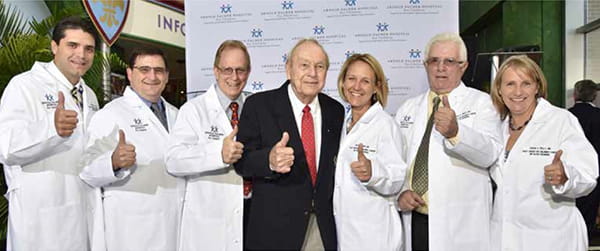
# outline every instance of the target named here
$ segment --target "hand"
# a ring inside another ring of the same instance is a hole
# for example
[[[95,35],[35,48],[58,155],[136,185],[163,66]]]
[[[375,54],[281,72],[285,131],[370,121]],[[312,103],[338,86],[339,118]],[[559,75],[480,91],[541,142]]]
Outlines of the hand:
[[[568,179],[566,176],[562,162],[560,159],[563,152],[562,150],[558,150],[555,154],[553,160],[551,164],[544,167],[544,175],[546,184],[555,185],[563,185]]]
[[[361,182],[365,182],[370,180],[372,173],[371,161],[365,157],[364,153],[363,144],[359,144],[357,151],[358,152],[357,157],[357,161],[351,162],[350,167],[353,173]]]
[[[271,150],[269,154],[269,163],[274,172],[281,173],[287,173],[291,171],[291,167],[294,161],[294,151],[292,147],[286,147],[289,140],[289,136],[287,132],[284,132],[280,141],[275,144]]]
[[[399,208],[403,211],[411,211],[417,208],[425,205],[425,202],[418,194],[411,190],[406,190],[400,194],[398,201]]]
[[[117,170],[121,168],[126,168],[130,167],[134,165],[136,161],[136,157],[135,146],[131,144],[127,144],[126,141],[125,135],[123,130],[119,130],[119,141],[117,146],[112,155],[112,160],[113,170]]]
[[[67,137],[71,136],[77,126],[78,121],[77,116],[77,112],[73,110],[65,110],[64,105],[64,101],[65,99],[63,94],[60,90],[58,93],[58,103],[55,110],[54,117],[54,123],[57,134],[62,137]]]
[[[238,126],[235,126],[233,130],[229,135],[225,137],[223,141],[222,152],[222,158],[224,163],[228,164],[232,164],[236,162],[241,158],[243,151],[243,147],[244,147],[242,143],[238,142],[234,139],[238,131]]]
[[[458,126],[456,118],[456,115],[454,111],[450,106],[447,96],[442,96],[443,107],[439,107],[434,116],[435,127],[437,131],[439,131],[446,139],[452,138],[456,136],[458,132]]]

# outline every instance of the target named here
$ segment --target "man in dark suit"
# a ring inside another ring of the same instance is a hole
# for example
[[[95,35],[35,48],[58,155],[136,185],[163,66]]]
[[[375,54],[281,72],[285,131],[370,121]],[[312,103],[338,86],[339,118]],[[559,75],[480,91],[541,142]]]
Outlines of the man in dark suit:
[[[600,108],[595,107],[592,103],[596,97],[597,93],[597,84],[590,80],[582,80],[575,83],[574,93],[575,105],[568,110],[577,117],[584,131],[586,138],[590,141],[600,158]],[[589,195],[577,199],[576,202],[577,207],[583,215],[588,231],[588,239],[591,240],[591,236],[594,232],[597,213],[600,200],[600,178],[598,178],[596,187]]]
[[[343,107],[336,101],[320,92],[324,86],[329,63],[327,54],[319,43],[312,39],[304,39],[299,41],[290,53],[289,59],[286,63],[286,74],[288,79],[280,88],[256,94],[248,98],[241,116],[237,138],[245,147],[242,157],[235,165],[236,170],[241,176],[253,178],[253,201],[251,206],[245,244],[245,249],[256,250],[272,249],[285,250],[337,250],[336,232],[332,206],[334,182],[335,157],[338,151],[340,135],[344,114]]]

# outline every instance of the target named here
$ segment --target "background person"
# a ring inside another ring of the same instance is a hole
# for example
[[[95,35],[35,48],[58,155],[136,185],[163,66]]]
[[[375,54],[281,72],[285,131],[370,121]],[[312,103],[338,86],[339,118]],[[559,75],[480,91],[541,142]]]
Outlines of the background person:
[[[502,140],[504,144],[503,155],[489,172],[498,186],[493,207],[491,244],[492,250],[588,250],[585,224],[581,215],[575,206],[575,199],[587,194],[594,188],[598,174],[598,160],[592,146],[586,139],[576,118],[566,110],[555,107],[545,100],[547,88],[546,80],[539,66],[525,55],[509,57],[500,67],[491,92],[493,101],[503,123],[501,132]]]
[[[406,169],[406,165],[401,156],[402,145],[398,126],[394,120],[383,108],[387,102],[389,89],[382,67],[374,57],[368,54],[354,54],[346,60],[340,71],[338,79],[338,90],[342,99],[350,104],[351,110],[346,116],[336,164],[334,198],[333,200],[339,248],[341,250],[401,250],[403,241],[401,221],[394,202],[403,185]]]

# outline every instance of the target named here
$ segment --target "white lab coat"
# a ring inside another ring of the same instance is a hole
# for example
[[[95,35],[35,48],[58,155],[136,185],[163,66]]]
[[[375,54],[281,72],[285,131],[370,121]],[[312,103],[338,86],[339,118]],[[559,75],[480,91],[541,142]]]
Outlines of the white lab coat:
[[[133,90],[127,87],[123,97],[116,99],[109,103],[94,116],[88,129],[90,136],[86,152],[86,165],[79,176],[92,187],[103,188],[103,208],[99,207],[93,209],[94,216],[92,246],[94,250],[133,250],[174,250],[177,245],[179,222],[183,199],[184,180],[169,176],[166,170],[164,159],[169,134],[160,121]],[[113,172],[111,156],[118,142],[118,129],[122,129],[126,137],[126,142],[135,146],[136,162],[133,167]],[[163,99],[168,123],[171,129],[177,115],[177,109]]]
[[[401,220],[395,206],[397,195],[403,184],[407,167],[401,156],[401,149],[402,145],[399,128],[391,116],[384,111],[380,103],[375,103],[368,110],[356,123],[349,133],[345,134],[348,124],[344,123],[341,141],[336,163],[334,195],[333,202],[339,250],[402,250],[403,237]],[[371,161],[372,177],[368,182],[361,182],[352,172],[350,166],[352,162],[357,161],[357,148],[362,143],[366,158]],[[348,113],[346,122],[351,114]]]
[[[455,111],[459,127],[458,134],[459,142],[454,146],[434,128],[432,130],[429,149],[428,195],[429,203],[429,248],[433,251],[443,250],[452,251],[489,250],[489,225],[492,203],[491,181],[488,174],[488,169],[497,159],[501,150],[499,135],[499,122],[497,113],[491,102],[489,95],[469,87],[462,83],[448,94],[450,106]],[[428,93],[427,92],[408,100],[399,108],[396,114],[404,144],[403,156],[407,163],[413,163],[427,123]],[[412,250],[411,239],[411,211],[402,213],[405,236],[406,250]],[[403,190],[408,189],[408,179]]]
[[[566,110],[555,107],[540,97],[532,118],[512,148],[505,162],[502,156],[491,170],[492,177],[498,186],[495,197],[492,221],[492,250],[558,250],[584,251],[588,248],[587,232],[584,220],[575,205],[575,199],[587,195],[594,188],[598,174],[597,157],[592,146],[585,137],[576,117]],[[563,186],[545,185],[544,166],[551,164],[557,150],[564,150],[561,158],[568,180]],[[503,142],[506,144],[509,137],[508,119],[504,120],[502,131]]]
[[[232,132],[230,121],[218,99],[216,85],[212,85],[204,94],[188,101],[181,108],[180,114],[171,133],[169,148],[166,159],[169,172],[175,176],[186,177],[186,192],[181,227],[181,234],[179,250],[242,250],[243,220],[243,179],[235,173],[233,166],[223,163],[221,152],[224,138]]]
[[[90,189],[77,177],[80,170],[79,162],[84,149],[86,133],[85,129],[91,116],[98,108],[97,100],[93,91],[82,81],[84,107],[81,113],[70,93],[73,86],[56,67],[53,63],[36,62],[30,71],[15,76],[5,89],[0,105],[0,160],[4,165],[4,170],[8,188],[6,195],[9,201],[9,212],[7,250],[88,250],[88,242],[85,213],[86,209],[86,194]],[[54,124],[54,116],[59,91],[63,92],[65,99],[65,109],[78,111],[78,126],[71,136],[63,138],[57,134]]]

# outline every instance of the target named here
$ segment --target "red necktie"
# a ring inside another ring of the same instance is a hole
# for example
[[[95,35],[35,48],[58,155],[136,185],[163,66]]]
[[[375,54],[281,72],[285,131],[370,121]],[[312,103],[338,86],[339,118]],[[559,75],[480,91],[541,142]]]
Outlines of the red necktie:
[[[314,130],[314,125],[312,116],[310,112],[310,108],[307,104],[303,110],[301,134],[301,137],[310,175],[313,186],[315,185],[317,172],[316,167],[315,141]]]
[[[232,112],[232,116],[230,121],[231,123],[232,128],[233,127],[237,126],[239,122],[238,117],[238,112],[239,104],[235,102],[231,102],[229,106]],[[249,180],[244,180],[243,185],[243,190],[244,198],[251,198],[250,194],[252,190],[252,182]]]

